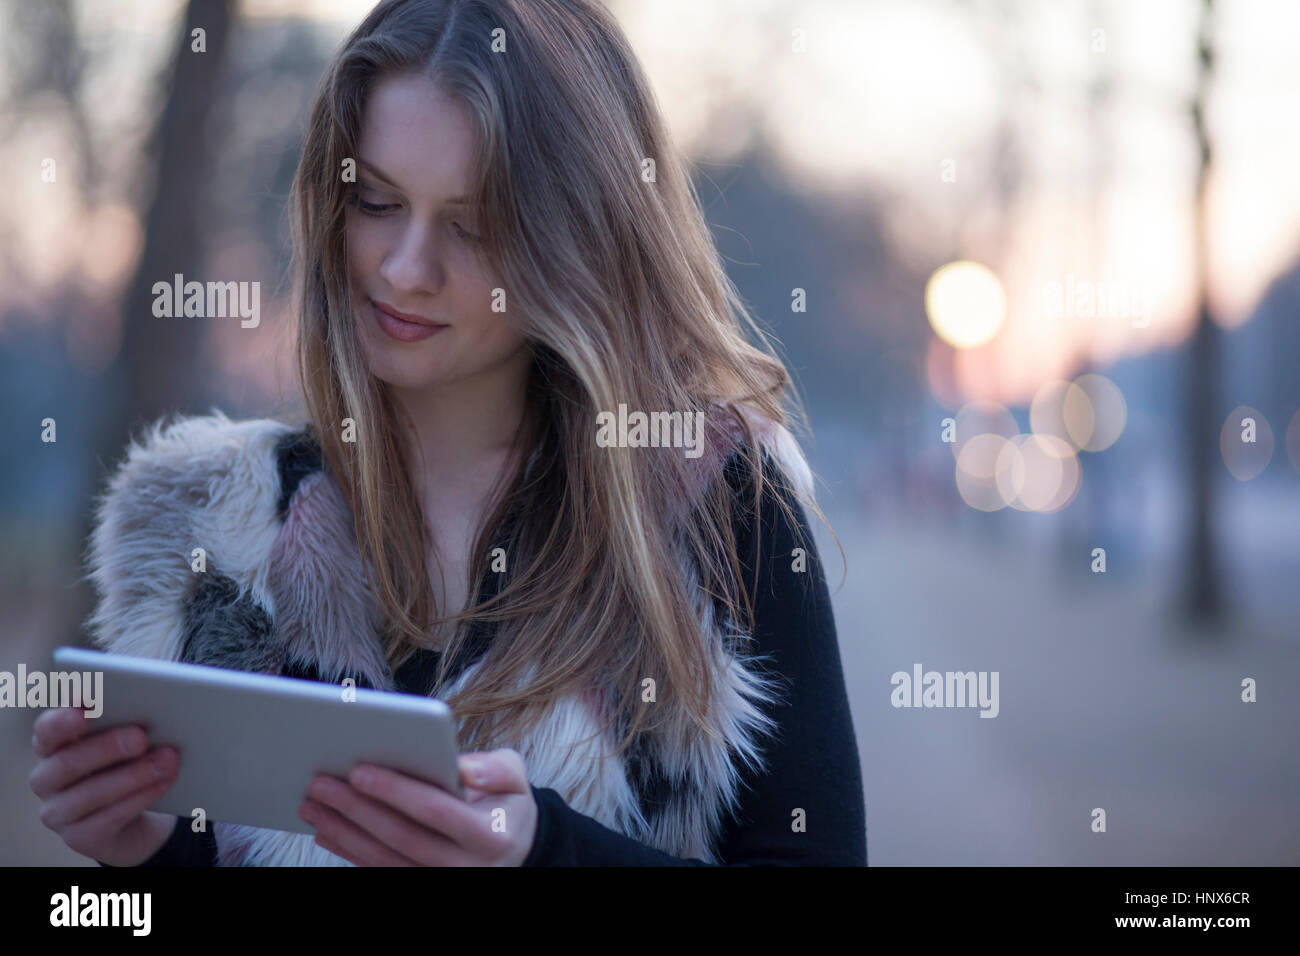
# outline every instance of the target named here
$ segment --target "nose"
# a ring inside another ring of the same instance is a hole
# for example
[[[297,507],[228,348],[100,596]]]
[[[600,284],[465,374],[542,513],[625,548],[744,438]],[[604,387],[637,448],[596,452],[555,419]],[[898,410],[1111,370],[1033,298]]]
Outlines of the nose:
[[[410,294],[423,293],[436,294],[445,282],[445,270],[440,260],[434,231],[412,217],[407,223],[383,258],[379,271],[380,277],[396,291]]]

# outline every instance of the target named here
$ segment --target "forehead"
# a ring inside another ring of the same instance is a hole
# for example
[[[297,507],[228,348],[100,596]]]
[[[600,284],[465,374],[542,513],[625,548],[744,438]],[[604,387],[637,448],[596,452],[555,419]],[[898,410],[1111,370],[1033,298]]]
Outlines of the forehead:
[[[410,197],[439,201],[465,194],[469,182],[474,142],[470,117],[461,103],[424,76],[401,74],[376,80],[367,97],[361,119],[359,159],[379,169]]]

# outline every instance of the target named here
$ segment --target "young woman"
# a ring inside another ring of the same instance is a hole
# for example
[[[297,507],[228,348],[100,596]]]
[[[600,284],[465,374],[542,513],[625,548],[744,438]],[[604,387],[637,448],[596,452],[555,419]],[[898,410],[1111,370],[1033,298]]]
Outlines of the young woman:
[[[50,711],[37,722],[32,787],[43,800],[41,818],[74,849],[108,865],[199,863],[381,865],[866,864],[864,795],[827,587],[804,507],[816,511],[808,467],[785,426],[790,380],[724,275],[688,178],[625,37],[597,0],[384,0],[343,44],[319,89],[293,191],[300,375],[310,421],[298,429],[270,419],[234,423],[219,413],[158,425],[130,451],[102,503],[90,571],[102,597],[89,628],[102,648],[440,697],[458,716],[467,801],[382,767],[358,767],[346,780],[317,778],[301,808],[316,837],[217,823],[208,833],[148,808],[175,778],[178,754],[149,747],[141,728],[93,733],[79,710]]]

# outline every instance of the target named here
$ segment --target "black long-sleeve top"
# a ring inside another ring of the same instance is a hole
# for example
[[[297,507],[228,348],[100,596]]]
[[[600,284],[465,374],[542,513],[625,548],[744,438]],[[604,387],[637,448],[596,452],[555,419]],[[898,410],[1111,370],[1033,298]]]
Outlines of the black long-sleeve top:
[[[755,560],[752,490],[735,495],[734,529],[745,582],[752,582],[755,562],[758,566],[753,638],[745,650],[769,658],[755,666],[779,676],[783,699],[767,711],[780,729],[774,738],[764,738],[765,769],[761,773],[742,767],[738,811],[725,820],[716,849],[719,863],[679,858],[630,838],[569,807],[557,790],[532,786],[538,813],[534,844],[523,866],[798,865],[867,865],[865,798],[860,767],[827,583],[803,507],[790,494],[782,474],[765,455],[764,474],[777,482],[766,482],[760,507],[761,551]],[[186,817],[179,817],[171,837],[143,866],[215,866],[217,850],[213,833],[192,833]],[[425,694],[437,664],[436,651],[421,651],[396,673],[398,691]],[[726,472],[733,489],[749,488],[741,459],[734,457]],[[805,549],[806,569],[798,570],[792,553],[797,546]],[[778,495],[789,503],[796,521],[792,524],[778,504]],[[802,810],[803,829],[795,830],[796,810]]]

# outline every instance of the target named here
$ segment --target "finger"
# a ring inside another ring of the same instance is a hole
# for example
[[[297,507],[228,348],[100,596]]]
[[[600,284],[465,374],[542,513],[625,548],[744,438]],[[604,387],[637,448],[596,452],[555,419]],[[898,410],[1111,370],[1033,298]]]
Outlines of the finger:
[[[164,780],[142,789],[113,804],[66,827],[60,833],[69,847],[80,852],[79,846],[96,847],[101,845],[104,840],[117,834],[132,820],[144,813],[170,785],[170,781]]]
[[[76,707],[47,708],[34,722],[32,744],[37,757],[43,758],[52,754],[67,743],[80,737],[89,731],[91,725],[82,708]]]
[[[484,838],[486,827],[481,815],[473,806],[441,788],[386,768],[368,764],[359,764],[348,777],[358,792],[396,810],[420,826],[441,834],[457,845],[469,849],[482,849],[489,843]]]
[[[459,759],[462,769],[462,776],[465,782],[482,792],[497,793],[528,793],[529,789],[525,762],[520,754],[512,749],[504,748],[489,752],[481,752],[463,755]]]
[[[365,865],[352,858],[343,848],[318,834],[315,839],[315,843],[319,846],[333,854],[347,860],[355,865]]]
[[[360,865],[375,866],[413,866],[417,863],[383,842],[332,808],[313,801],[307,801],[317,819],[313,825],[317,831],[317,842],[327,841],[337,848],[330,850]]]
[[[410,859],[426,865],[450,865],[449,858],[462,852],[453,839],[421,824],[398,810],[362,793],[345,781],[327,777],[322,781],[333,785],[332,792],[321,792],[316,785],[310,789],[308,803],[318,803],[336,812],[380,842]]]
[[[40,817],[45,826],[56,831],[68,824],[76,822],[122,799],[160,782],[173,783],[178,765],[178,754],[174,747],[162,747],[136,760],[90,776],[45,800]]]
[[[43,798],[59,791],[86,776],[127,759],[142,755],[149,744],[147,734],[138,726],[130,725],[98,732],[84,739],[64,746],[38,763],[29,776],[29,787],[39,796]]]

